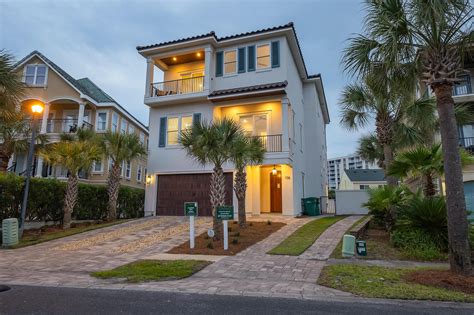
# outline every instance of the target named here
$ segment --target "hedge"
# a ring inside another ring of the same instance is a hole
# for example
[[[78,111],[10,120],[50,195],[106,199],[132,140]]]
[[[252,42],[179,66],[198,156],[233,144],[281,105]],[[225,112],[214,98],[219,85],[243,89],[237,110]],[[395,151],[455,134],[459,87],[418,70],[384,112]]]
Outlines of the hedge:
[[[66,185],[65,182],[54,179],[36,178],[32,178],[30,186],[27,211],[27,221],[61,221],[63,214],[63,202]],[[107,197],[106,186],[80,183],[79,188],[78,201],[73,212],[73,219],[80,220],[97,220],[106,218]],[[12,174],[0,174],[0,221],[6,218],[16,217],[19,218],[20,214],[20,210],[24,187],[24,177],[19,176]],[[117,214],[119,218],[131,218],[142,217],[144,214],[144,197],[145,191],[141,189],[122,186],[119,191]]]

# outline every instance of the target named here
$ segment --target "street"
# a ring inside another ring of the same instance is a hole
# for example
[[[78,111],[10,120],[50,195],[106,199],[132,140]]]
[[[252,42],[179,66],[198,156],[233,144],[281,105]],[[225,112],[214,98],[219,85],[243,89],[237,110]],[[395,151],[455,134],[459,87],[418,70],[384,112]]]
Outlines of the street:
[[[474,314],[473,305],[431,302],[405,302],[378,300],[352,299],[323,301],[292,299],[235,296],[190,294],[126,290],[86,289],[22,286],[12,286],[9,291],[0,292],[0,314],[146,314],[274,314],[300,314],[304,313],[323,314],[392,314]]]

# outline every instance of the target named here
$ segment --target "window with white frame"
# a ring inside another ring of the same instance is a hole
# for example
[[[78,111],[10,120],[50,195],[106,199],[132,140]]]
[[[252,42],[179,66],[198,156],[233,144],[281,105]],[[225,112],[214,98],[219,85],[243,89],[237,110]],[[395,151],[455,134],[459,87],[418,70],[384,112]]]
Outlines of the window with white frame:
[[[140,165],[138,165],[137,170],[137,182],[141,182],[142,180],[142,166]]]
[[[268,128],[269,122],[268,113],[261,113],[257,114],[244,114],[239,116],[239,121],[240,125],[245,132],[249,136],[267,136],[268,132]]]
[[[122,118],[121,121],[121,125],[120,132],[122,133],[126,133],[127,131],[127,122],[126,120]]]
[[[193,116],[191,115],[184,115],[186,116],[174,117],[169,117],[168,119],[167,134],[167,145],[177,145],[179,140],[179,136],[180,132],[181,132],[188,129],[192,127]]]
[[[42,64],[37,64],[33,65],[27,65],[25,68],[25,74],[24,81],[27,85],[42,86],[46,85],[47,71],[48,70],[46,65]]]
[[[133,125],[129,124],[128,131],[129,134],[134,134],[135,132],[135,127]]]
[[[132,178],[131,177],[131,162],[129,161],[127,161],[125,167],[125,177],[128,179]]]
[[[105,131],[107,126],[107,112],[98,112],[97,115],[97,131]]]
[[[139,137],[140,143],[144,146],[145,144],[145,134],[142,132],[141,131]]]
[[[95,173],[102,173],[103,171],[103,165],[102,161],[95,161],[93,164],[92,172],[93,171]]]
[[[235,50],[231,50],[229,51],[225,51],[224,54],[224,73],[227,74],[232,74],[237,72],[237,51]]]
[[[257,69],[263,69],[270,68],[270,60],[271,62],[270,55],[270,44],[265,44],[261,45],[257,45]]]
[[[112,115],[112,132],[117,132],[118,130],[118,124],[119,118],[118,114],[114,112]]]
[[[125,169],[125,161],[123,161],[121,165],[121,169],[120,176],[123,177],[124,177]]]

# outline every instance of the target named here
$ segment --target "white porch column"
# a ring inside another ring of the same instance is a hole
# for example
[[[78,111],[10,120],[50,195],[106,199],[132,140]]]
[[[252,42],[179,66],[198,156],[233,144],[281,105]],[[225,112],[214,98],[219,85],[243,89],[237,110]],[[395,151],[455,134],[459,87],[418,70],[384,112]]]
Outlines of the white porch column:
[[[37,157],[37,163],[34,176],[36,177],[40,177],[42,176],[43,160],[41,157]]]
[[[84,119],[85,103],[79,103],[79,110],[77,123],[77,127],[80,128],[82,127]]]
[[[213,53],[212,48],[208,47],[206,48],[205,49],[205,68],[204,87],[204,91],[205,91],[209,92],[210,90],[211,69],[212,54]]]
[[[41,125],[40,133],[46,133],[47,129],[47,125],[49,116],[50,107],[50,103],[45,103],[44,106],[43,114],[42,118]]]
[[[288,98],[284,97],[281,101],[282,121],[282,151],[285,152],[289,152],[289,102]]]
[[[151,97],[152,90],[151,85],[153,84],[154,74],[154,62],[152,58],[147,58],[146,78],[146,84],[145,93],[145,97]]]

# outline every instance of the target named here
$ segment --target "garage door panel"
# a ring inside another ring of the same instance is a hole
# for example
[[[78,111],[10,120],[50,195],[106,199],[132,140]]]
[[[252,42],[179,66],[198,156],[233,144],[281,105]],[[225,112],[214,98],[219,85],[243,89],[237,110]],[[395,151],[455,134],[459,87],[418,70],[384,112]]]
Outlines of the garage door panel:
[[[199,216],[212,216],[212,210],[210,204],[210,174],[181,174],[177,175],[158,175],[158,181],[157,208],[156,215],[172,215],[181,216],[185,214],[183,208],[184,202],[193,201],[197,201],[199,205]],[[225,173],[226,197],[226,204],[231,205],[233,192],[232,186],[233,182],[232,173]]]

